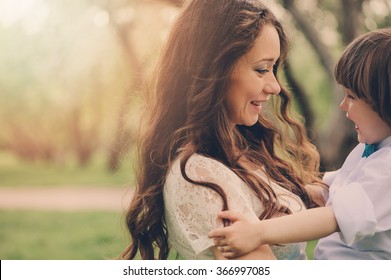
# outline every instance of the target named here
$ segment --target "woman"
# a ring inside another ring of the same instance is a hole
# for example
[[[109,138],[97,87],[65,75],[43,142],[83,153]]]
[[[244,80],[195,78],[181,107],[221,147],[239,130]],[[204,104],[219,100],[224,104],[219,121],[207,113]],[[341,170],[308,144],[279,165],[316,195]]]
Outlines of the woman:
[[[271,12],[257,0],[194,0],[186,2],[172,30],[157,71],[155,88],[148,104],[147,117],[141,139],[137,189],[127,214],[127,224],[132,240],[130,246],[123,252],[122,257],[133,259],[139,250],[142,259],[155,259],[155,248],[159,259],[166,259],[171,245],[183,257],[189,259],[218,259],[223,257],[207,236],[209,231],[223,223],[216,218],[221,209],[232,209],[245,214],[265,219],[302,210],[314,204],[303,185],[318,182],[317,172],[319,163],[318,153],[306,138],[302,125],[290,116],[291,96],[278,82],[276,75],[286,55],[287,40],[282,27]],[[304,251],[305,244],[294,244],[287,246],[272,246],[264,245],[242,257],[251,259],[272,258],[306,258]],[[275,96],[274,109],[267,112],[265,106],[271,96]]]

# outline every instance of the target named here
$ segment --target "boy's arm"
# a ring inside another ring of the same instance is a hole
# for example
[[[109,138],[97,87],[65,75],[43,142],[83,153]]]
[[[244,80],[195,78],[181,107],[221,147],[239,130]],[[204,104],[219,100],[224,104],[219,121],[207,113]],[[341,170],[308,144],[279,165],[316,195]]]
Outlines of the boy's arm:
[[[262,227],[260,228],[260,232],[263,239],[263,243],[270,244],[302,242],[321,238],[329,235],[337,231],[338,231],[338,225],[332,209],[331,207],[319,207],[302,211],[289,215],[262,221]]]
[[[234,257],[248,252],[262,244],[279,244],[300,242],[317,239],[328,235],[339,230],[333,211],[331,207],[319,207],[276,218],[261,221],[259,220],[248,220],[245,216],[229,211],[221,212],[218,217],[231,220],[234,223],[228,227],[213,230],[209,233],[209,237],[214,239],[215,244],[225,257]]]

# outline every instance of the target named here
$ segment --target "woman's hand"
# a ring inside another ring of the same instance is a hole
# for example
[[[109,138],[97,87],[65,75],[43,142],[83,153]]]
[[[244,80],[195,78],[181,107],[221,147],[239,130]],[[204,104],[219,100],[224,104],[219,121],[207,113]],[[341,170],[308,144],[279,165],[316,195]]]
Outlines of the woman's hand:
[[[262,245],[262,234],[260,225],[261,221],[258,219],[251,219],[241,214],[230,211],[224,211],[219,213],[218,217],[222,219],[226,219],[230,220],[232,224],[226,227],[215,229],[209,232],[208,237],[213,239],[214,243],[217,247],[223,257],[228,258],[235,258],[253,251]],[[266,245],[269,249],[271,252],[270,246]]]

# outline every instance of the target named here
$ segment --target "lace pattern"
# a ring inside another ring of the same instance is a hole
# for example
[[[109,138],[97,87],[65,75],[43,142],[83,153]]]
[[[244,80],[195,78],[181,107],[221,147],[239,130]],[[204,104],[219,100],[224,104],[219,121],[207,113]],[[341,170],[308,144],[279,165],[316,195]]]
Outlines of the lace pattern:
[[[217,219],[217,214],[222,208],[223,202],[219,194],[208,188],[191,184],[184,179],[180,170],[180,160],[177,159],[168,173],[164,189],[165,214],[170,244],[180,255],[187,259],[214,259],[210,249],[214,245],[212,240],[207,237],[208,232],[214,228],[223,226],[221,220]],[[186,166],[186,173],[192,179],[199,181],[208,181],[219,185],[226,192],[229,208],[237,212],[258,217],[263,210],[262,204],[252,191],[235,173],[218,161],[200,155],[195,154],[189,160]],[[305,244],[293,244],[278,246],[271,246],[278,259],[305,258]],[[306,209],[300,199],[288,191],[275,184],[270,182],[280,199],[280,203],[290,208],[293,212]],[[258,171],[259,176],[266,178],[262,171]]]

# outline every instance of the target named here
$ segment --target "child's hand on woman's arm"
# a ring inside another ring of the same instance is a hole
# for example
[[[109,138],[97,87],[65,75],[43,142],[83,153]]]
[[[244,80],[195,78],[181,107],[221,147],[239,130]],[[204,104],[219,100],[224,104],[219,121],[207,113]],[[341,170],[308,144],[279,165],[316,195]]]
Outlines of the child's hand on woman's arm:
[[[224,211],[219,213],[218,218],[230,220],[232,224],[227,227],[215,229],[209,232],[208,236],[212,238],[217,248],[221,253],[223,257],[230,258],[238,257],[253,251],[259,247],[262,243],[262,236],[261,231],[262,227],[256,225],[261,221],[258,219],[250,219],[243,215],[232,211]]]
[[[251,251],[263,244],[281,244],[307,241],[321,238],[339,230],[337,222],[332,207],[319,207],[298,212],[293,214],[265,220],[261,221],[257,219],[249,219],[242,215],[229,211],[224,211],[219,214],[220,218],[231,220],[234,223],[230,226],[213,230],[207,235],[211,238],[214,238],[214,242],[217,247],[222,253],[224,257],[230,257],[238,256]]]

